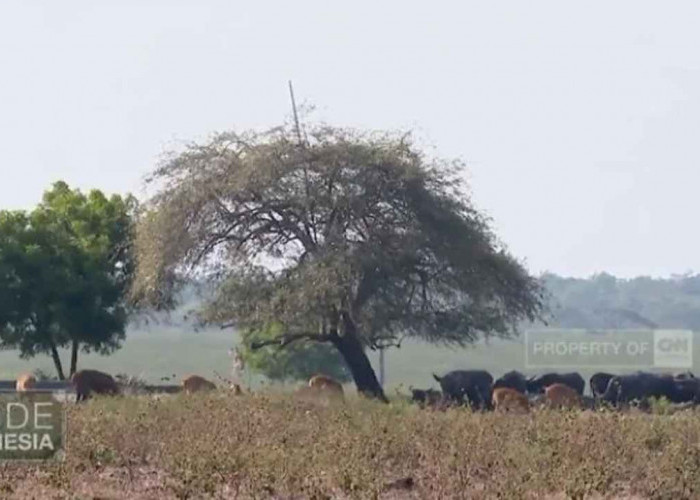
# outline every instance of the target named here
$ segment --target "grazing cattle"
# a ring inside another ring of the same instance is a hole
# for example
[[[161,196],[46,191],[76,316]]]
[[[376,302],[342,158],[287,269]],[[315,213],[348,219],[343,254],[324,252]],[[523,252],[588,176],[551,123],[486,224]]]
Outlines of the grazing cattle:
[[[546,387],[556,383],[564,384],[572,388],[580,395],[582,395],[585,387],[585,382],[581,375],[575,372],[562,374],[554,373],[550,373],[538,376],[532,377],[527,381],[527,392],[534,394],[545,392],[544,391]]]
[[[493,377],[487,371],[481,370],[457,370],[447,373],[442,378],[433,373],[433,376],[440,384],[443,393],[445,397],[458,404],[462,404],[467,403],[472,407],[477,409],[490,408],[491,398],[491,388],[493,381]]]
[[[638,372],[633,374],[616,376],[611,379],[606,390],[601,399],[606,402],[617,405],[634,401],[646,402],[647,398],[654,397],[658,398],[663,397],[673,401],[677,398],[678,392],[676,388],[677,381],[672,376],[666,375],[660,375],[642,372]]]
[[[492,403],[494,410],[498,411],[507,412],[511,411],[518,412],[528,412],[530,408],[529,400],[524,394],[515,389],[507,387],[494,388],[492,395]]]
[[[546,405],[551,408],[583,409],[584,405],[582,397],[577,391],[567,385],[560,383],[556,383],[546,387],[545,390]]]
[[[605,392],[608,386],[609,382],[615,375],[608,373],[600,372],[594,374],[589,381],[590,386],[592,395],[596,398],[600,398]]]
[[[518,371],[511,371],[506,373],[494,382],[493,389],[500,388],[511,388],[523,394],[527,393],[527,380],[525,376]]]
[[[87,370],[76,371],[71,378],[71,382],[76,391],[76,402],[85,401],[92,393],[103,394],[116,395],[120,393],[119,387],[113,377],[108,374],[95,370]]]
[[[443,396],[441,392],[433,389],[429,389],[425,390],[410,388],[412,395],[412,401],[419,404],[421,407],[428,406],[436,406],[442,403],[443,399]]]
[[[343,397],[344,393],[342,384],[330,377],[322,374],[315,374],[309,381],[308,386],[313,389],[319,391],[337,395]]]
[[[30,390],[34,388],[36,384],[36,379],[34,375],[30,374],[22,374],[17,378],[16,383],[16,392],[24,392]]]
[[[182,383],[183,390],[188,394],[198,392],[216,390],[216,385],[208,380],[200,376],[196,375],[190,375],[183,378]]]

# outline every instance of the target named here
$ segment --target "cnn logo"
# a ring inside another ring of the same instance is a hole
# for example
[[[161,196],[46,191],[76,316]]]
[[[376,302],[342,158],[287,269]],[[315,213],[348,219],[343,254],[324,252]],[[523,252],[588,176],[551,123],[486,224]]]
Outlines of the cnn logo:
[[[668,368],[693,368],[693,335],[691,331],[683,330],[656,330],[654,333],[654,366]]]

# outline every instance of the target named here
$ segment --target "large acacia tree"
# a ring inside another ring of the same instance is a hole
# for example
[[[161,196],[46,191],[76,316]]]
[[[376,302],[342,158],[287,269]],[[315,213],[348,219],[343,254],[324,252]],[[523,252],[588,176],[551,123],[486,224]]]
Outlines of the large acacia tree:
[[[273,323],[283,325],[273,340],[266,336],[251,342],[253,349],[275,344],[281,349],[300,339],[330,343],[341,353],[360,392],[386,400],[365,351],[394,344],[404,337],[416,337],[437,343],[464,345],[483,335],[513,335],[520,320],[540,317],[543,302],[541,285],[499,244],[486,219],[473,206],[462,181],[463,163],[429,158],[411,141],[410,135],[372,134],[326,126],[312,126],[302,142],[292,127],[284,126],[262,133],[221,133],[205,143],[189,145],[182,153],[168,155],[151,177],[161,189],[147,204],[148,212],[139,223],[135,244],[137,263],[133,292],[134,299],[157,305],[169,305],[182,279],[188,274],[209,280],[216,285],[216,294],[200,311],[202,321],[263,332]]]

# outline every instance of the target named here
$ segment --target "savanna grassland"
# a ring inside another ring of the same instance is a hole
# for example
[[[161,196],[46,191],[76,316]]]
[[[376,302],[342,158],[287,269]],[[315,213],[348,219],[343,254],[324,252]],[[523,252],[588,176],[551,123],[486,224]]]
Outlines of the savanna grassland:
[[[386,405],[350,397],[346,403],[331,404],[279,394],[234,395],[220,391],[207,395],[178,395],[157,399],[135,396],[93,400],[85,405],[68,405],[67,459],[62,463],[49,465],[4,465],[0,470],[1,497],[25,498],[547,498],[689,498],[700,496],[700,417],[691,410],[667,416],[636,413],[534,411],[531,415],[476,414],[460,408],[444,411],[422,410],[398,400]]]
[[[159,325],[151,329],[131,329],[122,348],[108,356],[80,353],[79,368],[95,368],[112,374],[125,373],[139,378],[150,383],[163,383],[162,378],[171,378],[170,382],[178,383],[181,377],[189,373],[196,373],[218,382],[217,374],[230,379],[232,363],[226,352],[240,342],[239,336],[232,331],[213,328],[197,332],[179,325],[172,327]],[[524,347],[521,339],[510,341],[495,339],[488,346],[481,342],[466,348],[454,348],[435,346],[411,340],[405,341],[400,349],[393,348],[386,351],[387,388],[390,393],[401,386],[438,387],[431,375],[432,371],[441,374],[453,369],[475,368],[488,370],[495,376],[512,369],[524,369]],[[38,369],[53,376],[55,372],[50,356],[40,355],[30,359],[21,359],[16,351],[0,351],[0,379],[13,379],[20,374]],[[260,375],[248,372],[245,376],[244,384],[259,388],[265,379]],[[378,371],[378,352],[369,350],[368,355],[373,366]],[[69,349],[60,349],[59,353],[65,362],[70,358]]]
[[[161,324],[151,328],[130,329],[123,347],[109,356],[81,353],[78,367],[98,369],[114,375],[124,373],[153,384],[164,383],[178,383],[184,375],[195,373],[220,383],[220,377],[231,379],[231,359],[226,352],[239,344],[240,338],[235,332],[213,328],[197,332],[181,325],[169,327]],[[443,374],[454,369],[486,369],[496,378],[509,370],[519,370],[529,375],[551,371],[551,369],[526,367],[524,336],[510,340],[492,339],[487,344],[482,340],[464,348],[437,346],[411,339],[404,341],[400,349],[392,348],[386,351],[386,377],[385,388],[390,395],[398,391],[408,393],[408,387],[412,385],[418,388],[439,388],[431,373]],[[39,369],[52,376],[56,374],[50,356],[40,355],[30,359],[20,359],[16,350],[0,351],[0,379],[11,380],[21,374]],[[257,389],[272,384],[261,375],[247,370],[242,382]],[[586,380],[600,368],[582,368],[572,365],[570,370],[579,372]],[[379,370],[378,351],[368,351],[368,356],[377,374]],[[700,340],[694,342],[694,360],[700,360]],[[68,349],[60,349],[59,352],[65,363],[71,357]],[[636,370],[640,367],[630,367],[625,370],[615,369],[615,373]],[[353,384],[349,383],[348,388],[354,392]],[[700,368],[696,366],[692,369],[697,372]]]

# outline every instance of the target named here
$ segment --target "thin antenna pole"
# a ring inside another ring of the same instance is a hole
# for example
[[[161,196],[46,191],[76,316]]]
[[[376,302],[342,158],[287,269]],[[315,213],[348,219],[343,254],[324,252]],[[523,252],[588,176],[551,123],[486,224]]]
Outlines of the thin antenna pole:
[[[291,101],[292,105],[296,131],[298,138],[299,143],[301,146],[302,141],[300,128],[297,111],[294,94],[293,89],[292,82],[290,79],[288,82]]]
[[[302,138],[301,132],[293,90],[292,81],[288,79],[288,83],[292,106],[299,147],[303,150],[305,144]],[[314,213],[310,209],[312,202],[309,195],[309,184],[307,168],[308,164],[303,169],[307,208],[312,225],[312,227],[315,226],[315,220]]]
[[[379,382],[382,387],[384,386],[385,382],[385,368],[384,347],[382,347],[379,351],[380,376],[380,380]]]

